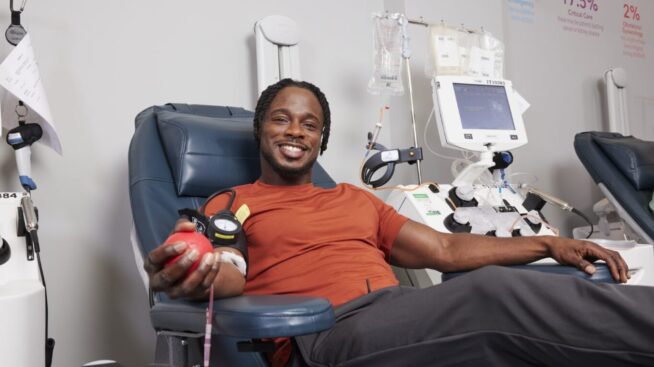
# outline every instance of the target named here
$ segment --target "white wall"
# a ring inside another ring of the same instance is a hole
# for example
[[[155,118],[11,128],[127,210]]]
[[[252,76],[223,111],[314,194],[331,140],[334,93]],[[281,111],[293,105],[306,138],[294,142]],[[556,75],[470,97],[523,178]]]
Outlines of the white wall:
[[[153,343],[144,289],[137,275],[129,244],[130,214],[127,186],[127,150],[136,113],[151,105],[172,102],[217,104],[253,107],[256,97],[253,25],[258,18],[276,13],[294,18],[302,31],[301,58],[303,77],[321,87],[331,102],[333,122],[329,148],[320,160],[337,181],[357,183],[366,132],[372,129],[384,99],[365,93],[371,67],[371,11],[405,9],[409,17],[485,28],[507,42],[508,75],[533,106],[525,116],[531,144],[517,151],[516,170],[538,173],[542,187],[586,209],[597,197],[589,191],[593,187],[571,150],[573,133],[596,128],[601,117],[596,80],[605,67],[622,62],[615,40],[596,42],[560,35],[550,19],[556,2],[536,0],[539,10],[534,24],[514,24],[507,17],[506,0],[474,1],[385,0],[310,2],[300,0],[254,1],[205,1],[139,0],[92,1],[74,0],[63,2],[29,2],[22,19],[32,38],[52,110],[64,146],[63,158],[42,146],[34,146],[34,176],[40,187],[33,195],[41,215],[42,254],[49,288],[52,336],[56,337],[55,366],[77,366],[91,359],[114,358],[126,366],[142,366],[151,360]],[[426,30],[411,26],[414,54],[412,64],[419,135],[431,110],[431,91],[424,73]],[[641,122],[654,119],[652,70],[641,60],[628,60],[635,84],[631,99],[632,115]],[[390,99],[391,109],[381,140],[402,148],[412,144],[407,97]],[[424,178],[450,182],[449,162],[426,154],[423,169]],[[6,146],[0,156],[3,191],[18,190],[12,152]],[[654,5],[641,0],[639,6],[649,34],[648,55],[652,56]],[[415,168],[400,167],[393,183],[415,182]],[[434,132],[429,143],[444,153]],[[7,24],[10,18],[5,8],[0,14]],[[601,11],[610,8],[604,0]]]
[[[631,133],[640,138],[654,140],[654,70],[651,65],[654,54],[654,1],[632,1],[628,2],[608,1],[594,2],[599,6],[597,11],[582,10],[576,6],[584,3],[576,2],[572,7],[561,1],[528,1],[535,4],[532,21],[518,21],[512,18],[510,11],[511,3],[506,0],[504,22],[507,53],[507,75],[525,98],[532,104],[524,116],[530,142],[527,146],[517,149],[514,170],[538,173],[537,186],[566,200],[590,216],[592,212],[592,204],[601,198],[600,193],[574,152],[573,143],[575,134],[583,131],[606,129],[603,85],[599,82],[605,70],[615,66],[623,66],[629,74],[628,92]],[[641,21],[626,20],[644,27],[645,58],[636,58],[623,55],[622,27],[625,20],[623,6],[625,2],[637,6],[641,16]],[[596,37],[564,30],[561,19],[580,19],[569,14],[568,10],[575,10],[594,18],[582,20],[600,26],[603,31]],[[572,227],[583,225],[583,221],[571,214],[549,207],[545,214],[568,235]]]

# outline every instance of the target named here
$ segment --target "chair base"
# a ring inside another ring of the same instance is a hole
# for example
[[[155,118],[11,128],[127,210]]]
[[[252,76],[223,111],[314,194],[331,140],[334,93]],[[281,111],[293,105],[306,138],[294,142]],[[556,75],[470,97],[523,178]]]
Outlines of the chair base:
[[[203,360],[203,352],[202,347],[204,335],[192,333],[183,333],[161,331],[157,332],[154,362],[148,367],[175,367],[198,366],[202,366]]]

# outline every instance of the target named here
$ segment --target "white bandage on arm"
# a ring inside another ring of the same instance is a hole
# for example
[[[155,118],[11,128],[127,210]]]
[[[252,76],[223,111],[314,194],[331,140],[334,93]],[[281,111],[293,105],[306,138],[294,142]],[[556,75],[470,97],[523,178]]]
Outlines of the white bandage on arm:
[[[244,258],[232,252],[226,251],[222,251],[219,255],[219,261],[222,262],[229,263],[233,264],[244,277],[246,276],[247,272],[247,265]]]

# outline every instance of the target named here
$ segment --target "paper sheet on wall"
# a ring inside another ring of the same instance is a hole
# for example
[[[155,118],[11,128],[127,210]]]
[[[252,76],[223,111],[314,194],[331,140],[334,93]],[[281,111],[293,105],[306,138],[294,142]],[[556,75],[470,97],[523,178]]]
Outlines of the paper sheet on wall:
[[[2,128],[10,129],[18,125],[16,110],[19,98],[28,106],[28,113],[25,120],[29,123],[38,123],[43,129],[43,136],[40,141],[62,155],[62,148],[50,110],[31,42],[30,35],[26,34],[19,44],[14,48],[0,65],[0,84],[6,91],[3,96],[1,105],[2,111]]]
[[[522,115],[526,112],[526,110],[530,107],[530,103],[521,95],[514,88],[513,92],[514,96],[514,100],[518,109],[518,113]]]

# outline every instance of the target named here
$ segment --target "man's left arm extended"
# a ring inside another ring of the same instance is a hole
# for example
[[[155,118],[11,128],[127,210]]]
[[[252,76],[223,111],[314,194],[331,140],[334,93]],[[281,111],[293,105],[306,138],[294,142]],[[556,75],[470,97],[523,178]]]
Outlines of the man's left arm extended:
[[[594,274],[595,268],[591,262],[597,260],[605,261],[614,279],[620,282],[626,282],[629,278],[627,265],[618,252],[607,249],[591,242],[552,236],[542,236],[503,238],[479,235],[442,233],[422,224],[408,220],[401,228],[393,244],[391,255],[391,264],[408,268],[431,268],[443,272],[465,271],[474,269],[487,265],[512,265],[529,263],[545,257],[552,257],[561,264],[573,266],[589,274]]]

